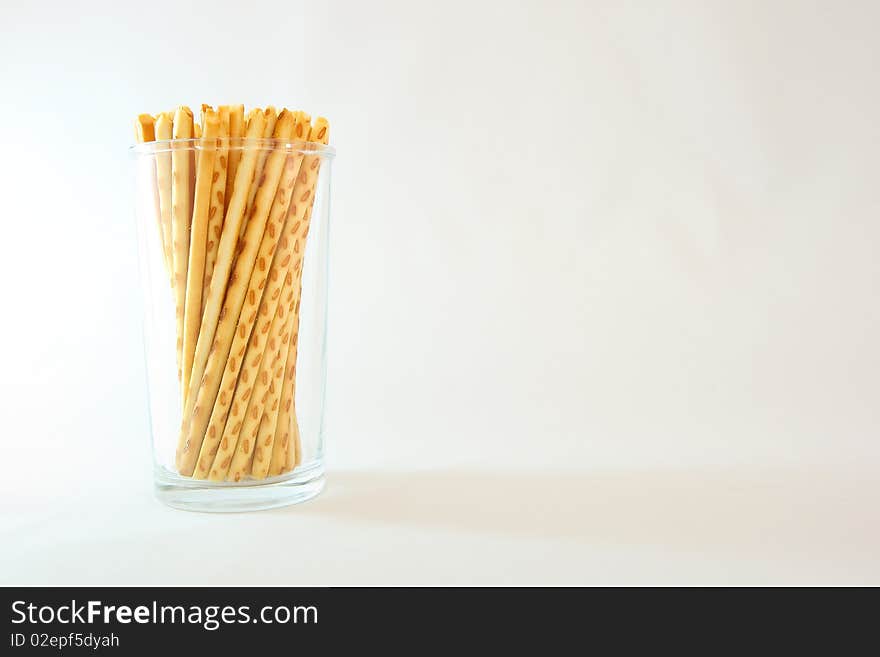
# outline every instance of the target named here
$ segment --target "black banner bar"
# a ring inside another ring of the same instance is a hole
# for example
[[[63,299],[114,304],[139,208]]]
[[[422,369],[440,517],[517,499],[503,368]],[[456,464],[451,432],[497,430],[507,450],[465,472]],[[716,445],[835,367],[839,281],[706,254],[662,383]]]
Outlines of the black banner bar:
[[[855,598],[839,590],[819,598],[811,591],[685,590],[489,588],[173,588],[4,588],[2,592],[5,635],[0,638],[0,654],[139,654],[146,652],[176,655],[189,650],[219,654],[289,654],[308,649],[330,656],[352,647],[401,649],[408,654],[420,654],[430,647],[469,653],[468,646],[477,638],[495,647],[506,645],[547,653],[551,649],[597,646],[599,641],[613,641],[616,651],[641,646],[701,645],[711,652],[723,646],[757,647],[749,637],[761,635],[761,647],[790,648],[795,638],[809,637],[813,647],[822,646],[821,632],[832,629],[835,615],[846,619],[847,631],[826,645],[839,655],[845,642],[856,637],[855,629],[872,627],[876,605],[841,605],[842,600]]]

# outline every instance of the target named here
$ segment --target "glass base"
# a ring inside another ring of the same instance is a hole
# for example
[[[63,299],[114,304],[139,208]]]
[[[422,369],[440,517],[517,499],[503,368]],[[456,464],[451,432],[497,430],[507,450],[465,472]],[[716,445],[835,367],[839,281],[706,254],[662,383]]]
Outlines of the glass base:
[[[211,482],[185,478],[157,467],[154,476],[156,497],[165,504],[177,509],[202,512],[244,512],[270,509],[304,502],[316,496],[323,490],[325,483],[323,462],[314,462],[283,475],[266,479],[237,482]]]

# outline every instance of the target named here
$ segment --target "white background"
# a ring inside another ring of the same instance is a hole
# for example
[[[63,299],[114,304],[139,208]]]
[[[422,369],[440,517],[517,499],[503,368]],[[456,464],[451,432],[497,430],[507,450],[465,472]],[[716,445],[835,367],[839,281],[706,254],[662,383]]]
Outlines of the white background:
[[[0,9],[3,232],[0,409],[3,470],[0,486],[0,583],[880,583],[880,440],[880,49],[877,2],[390,2],[7,2]],[[326,493],[308,505],[259,514],[211,516],[172,511],[152,499],[130,160],[133,116],[202,102],[288,105],[330,117],[335,147],[327,426],[330,472]]]

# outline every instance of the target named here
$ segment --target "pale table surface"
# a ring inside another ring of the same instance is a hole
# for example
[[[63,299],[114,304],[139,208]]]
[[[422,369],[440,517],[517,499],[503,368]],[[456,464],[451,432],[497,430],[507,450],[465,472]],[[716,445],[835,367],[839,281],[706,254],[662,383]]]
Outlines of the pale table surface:
[[[506,474],[475,470],[410,472],[332,471],[324,494],[304,505],[257,513],[226,515],[187,513],[166,508],[150,497],[149,482],[112,480],[56,496],[36,489],[27,501],[3,499],[2,584],[303,584],[841,584],[880,583],[880,527],[877,515],[880,487],[870,471],[802,467],[797,469],[701,468]]]

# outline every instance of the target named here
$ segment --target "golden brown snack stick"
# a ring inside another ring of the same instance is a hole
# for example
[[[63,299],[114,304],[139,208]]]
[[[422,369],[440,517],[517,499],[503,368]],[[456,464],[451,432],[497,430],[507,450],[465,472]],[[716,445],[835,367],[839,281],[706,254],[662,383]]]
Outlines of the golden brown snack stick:
[[[190,151],[190,182],[191,196],[190,219],[190,226],[192,222],[192,215],[194,207],[195,193],[195,180],[200,151],[193,147]],[[205,109],[206,105],[202,105],[201,116],[200,122],[194,120],[193,129],[193,138],[198,140],[201,136],[201,126],[204,122]]]
[[[274,130],[278,115],[274,106],[268,106],[264,111],[267,121],[262,137],[265,139],[271,139],[274,134]],[[260,153],[255,171],[255,178],[258,179],[262,174],[266,160],[270,151],[264,148]],[[245,217],[249,217],[252,209],[257,188],[255,186],[251,186],[249,193],[248,203],[246,207]],[[242,226],[242,235],[246,227]]]
[[[237,141],[246,135],[246,125],[244,115],[244,104],[230,106],[229,111],[229,137],[233,148],[230,148],[228,156],[228,169],[224,194],[227,204],[232,196],[237,168],[242,154],[241,143]]]
[[[301,464],[302,454],[300,432],[295,412],[295,368],[292,371],[294,387],[291,397],[294,401],[291,409],[292,419],[290,426],[291,436],[287,452],[287,458],[284,471],[290,471]],[[323,117],[317,118],[318,129],[311,134],[312,140],[326,145],[329,141],[329,122]],[[298,337],[300,311],[300,304],[298,299],[294,320]],[[296,338],[291,351],[295,366],[298,344]],[[314,194],[308,212],[311,217],[314,200]],[[299,289],[301,294],[302,281],[300,276]],[[317,166],[312,162],[313,167]]]
[[[270,154],[262,175],[253,182],[258,188],[253,209],[248,219],[246,232],[241,240],[229,237],[228,246],[238,245],[234,268],[222,301],[222,310],[215,311],[212,302],[216,293],[215,286],[219,275],[226,276],[232,265],[232,253],[225,250],[228,232],[240,230],[240,222],[230,222],[231,205],[224,224],[218,256],[209,293],[209,302],[205,310],[204,326],[212,319],[214,327],[200,332],[187,406],[178,449],[178,471],[187,476],[192,475],[221,380],[221,376],[231,345],[259,248],[286,159],[286,151],[276,150]],[[276,127],[275,134],[279,139],[288,139],[294,128],[294,119],[292,113],[284,112]],[[254,161],[250,156],[256,153],[248,151],[242,159],[237,176],[252,175]],[[239,182],[237,179],[232,202],[239,203]],[[242,195],[245,199],[247,194],[242,182]],[[190,409],[189,399],[196,400]],[[243,172],[246,160],[249,168]]]
[[[223,430],[231,431],[241,410],[247,405],[247,385],[258,371],[259,363],[252,371],[242,358],[249,344],[259,344],[264,340],[277,306],[283,282],[288,275],[292,256],[292,239],[294,232],[292,224],[286,225],[289,204],[292,197],[291,189],[295,183],[302,159],[302,153],[294,153],[287,158],[261,241],[255,267],[252,271],[246,296],[247,304],[240,314],[229,352],[229,359],[223,372],[218,396],[211,411],[207,434],[202,444],[194,478],[207,477],[222,438],[229,436]],[[234,417],[226,422],[231,407]],[[262,320],[263,330],[254,328]],[[210,357],[208,371],[212,368]],[[259,301],[259,309],[254,305]]]
[[[156,152],[157,185],[161,218],[162,242],[164,250],[166,267],[170,281],[173,275],[173,258],[171,220],[171,155],[170,151]],[[162,112],[155,117],[155,136],[158,141],[172,140],[173,130],[173,121],[171,113]]]
[[[195,184],[194,206],[190,234],[189,258],[188,262],[184,319],[182,388],[184,392],[188,391],[193,359],[202,317],[202,299],[208,230],[209,212],[212,202],[210,194],[213,181],[214,163],[217,158],[217,139],[219,135],[220,123],[219,114],[212,108],[204,106],[203,111],[204,132],[200,142],[200,147]]]
[[[214,163],[210,196],[210,206],[208,216],[208,226],[202,298],[200,314],[203,314],[205,304],[217,255],[225,211],[225,194],[229,155],[228,143],[230,124],[229,106],[220,106],[218,110],[220,125],[218,150]]]
[[[291,284],[292,270],[285,279],[283,298],[278,305],[264,346],[253,354],[249,351],[245,354],[245,358],[259,360],[258,374],[253,383],[253,388],[248,400],[243,405],[244,411],[236,437],[224,430],[224,439],[229,439],[231,445],[235,444],[230,465],[227,472],[222,464],[230,462],[225,450],[218,451],[209,479],[216,481],[222,480],[224,475],[228,481],[240,481],[248,472],[252,460],[255,456],[256,441],[262,416],[267,404],[274,398],[276,402],[283,379],[285,364],[282,360],[282,343],[285,338],[289,339],[289,329],[296,300]]]
[[[261,469],[259,465],[255,466],[256,460],[256,456],[261,455],[260,446],[263,445],[265,450],[265,444],[267,440],[274,442],[275,427],[277,420],[277,404],[275,413],[268,406],[264,410],[258,429],[257,446],[254,450],[254,455],[246,471],[250,473],[252,478],[257,479],[263,479],[267,475],[257,476]],[[272,447],[269,447],[269,461],[273,453]]]
[[[251,476],[256,479],[266,478],[273,457],[277,423],[283,385],[288,367],[289,349],[294,348],[296,311],[299,301],[299,289],[295,282],[300,279],[302,259],[300,255],[293,271],[293,287],[290,291],[289,314],[280,338],[280,343],[277,353],[266,370],[272,379],[267,398],[262,404],[262,418],[257,428],[257,433],[254,439],[253,456],[250,467]],[[236,466],[236,458],[234,458],[230,470],[233,479],[241,476]],[[268,353],[263,356],[262,368],[266,368]],[[247,421],[241,432],[248,436],[248,426]],[[271,341],[266,349],[272,349]],[[255,387],[254,397],[259,393]],[[289,403],[289,398],[283,403]],[[249,408],[249,414],[254,412]]]
[[[171,199],[173,284],[177,325],[177,346],[178,380],[183,381],[183,341],[187,270],[192,197],[191,182],[191,153],[186,146],[178,145],[172,151],[172,164]],[[188,107],[180,106],[174,114],[173,139],[191,139],[193,135],[193,114]]]
[[[294,422],[291,427],[291,440],[289,449],[287,455],[287,460],[284,471],[288,472],[293,470],[301,464],[302,454],[300,434],[298,423]]]
[[[295,293],[297,297],[291,332],[291,340],[280,398],[280,407],[275,428],[276,436],[272,444],[273,448],[268,472],[269,476],[274,476],[293,469],[298,462],[300,447],[298,426],[295,410],[295,380],[298,339],[299,316],[302,281],[302,266],[299,266],[295,280]],[[315,197],[313,192],[307,203],[297,238],[301,246],[299,253],[303,258],[310,224],[311,214]],[[318,117],[308,137],[311,141],[325,144],[329,143],[329,124],[323,117]],[[312,175],[312,190],[315,189],[320,168],[321,161],[319,156],[308,156],[302,167]],[[296,209],[292,205],[291,212]]]
[[[153,192],[154,206],[154,210],[158,231],[159,242],[163,251],[163,260],[167,268],[167,262],[164,242],[162,228],[156,165],[155,159],[156,155],[154,151],[153,155],[154,161],[151,168],[151,177],[150,186]],[[137,143],[146,143],[155,141],[155,118],[149,114],[142,114],[137,117],[135,127],[135,135]],[[166,269],[166,271],[170,274],[170,270]]]
[[[244,121],[245,131],[249,131],[251,127],[251,123],[255,117],[262,116],[265,120],[266,116],[263,109],[255,107],[248,111],[245,117]],[[262,129],[257,138],[263,138],[263,133]]]
[[[294,140],[299,141],[308,141],[310,134],[311,119],[310,115],[303,111],[297,111],[297,128],[294,135]]]
[[[290,332],[290,343],[288,350],[279,401],[279,407],[274,426],[272,428],[275,434],[272,444],[272,450],[267,475],[275,476],[294,468],[288,466],[288,458],[293,463],[295,462],[296,446],[299,437],[295,409],[295,388],[296,356],[298,345],[299,303],[301,295],[301,266],[294,291],[296,301],[294,307],[294,315]]]
[[[194,122],[193,131],[193,137],[196,139],[200,139],[202,135],[202,125],[204,125],[205,117],[205,104],[202,108],[200,121]],[[198,164],[200,153],[198,150],[194,150],[192,154],[192,163],[191,179],[193,183],[193,190],[195,190],[195,175]]]
[[[244,215],[244,221],[241,226],[239,233],[239,239],[242,238],[247,227],[247,222],[250,215],[251,206],[250,199],[250,191],[253,186],[254,180],[258,178],[260,168],[260,162],[261,152],[257,152],[254,174],[248,184],[247,197]],[[244,129],[246,134],[251,134],[251,126],[255,116],[260,117],[260,120],[264,121],[264,131],[257,135],[256,139],[263,139],[263,136],[268,117],[262,108],[252,108],[247,114],[244,119]]]
[[[149,114],[141,114],[137,117],[135,131],[136,140],[138,143],[142,143],[155,141],[155,119]]]

